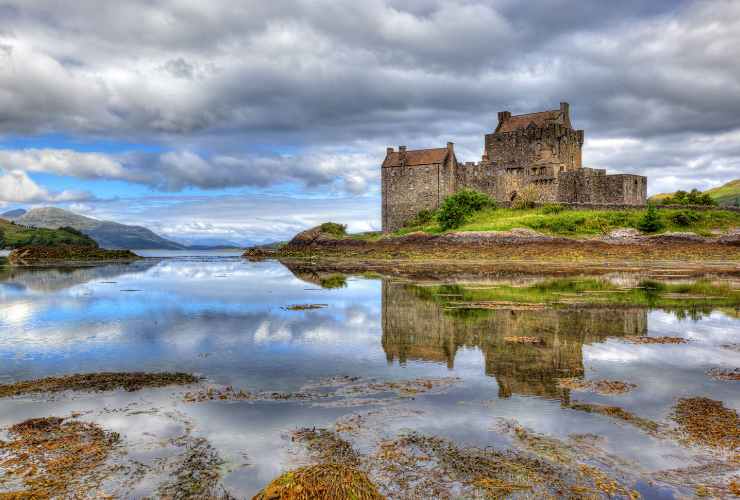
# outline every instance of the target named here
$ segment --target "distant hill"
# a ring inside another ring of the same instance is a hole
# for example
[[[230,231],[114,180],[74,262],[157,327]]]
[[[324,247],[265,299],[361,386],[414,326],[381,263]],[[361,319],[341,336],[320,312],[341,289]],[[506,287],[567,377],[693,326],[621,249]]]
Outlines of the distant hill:
[[[96,242],[91,238],[81,233],[74,229],[66,228],[57,228],[53,229],[47,228],[30,227],[1,218],[0,219],[0,248],[5,249],[11,249],[26,246],[54,246],[66,244],[70,245],[90,247],[97,247]]]
[[[3,219],[10,220],[19,217],[25,214],[27,210],[21,209],[14,209],[16,210],[11,210],[0,214],[0,218],[5,218]]]
[[[706,191],[719,205],[740,205],[740,179],[736,179],[723,185]]]
[[[720,205],[728,206],[733,205],[740,205],[740,179],[735,179],[721,186],[703,192],[708,194]],[[655,202],[659,202],[664,199],[673,196],[674,193],[663,193],[654,195],[649,198],[649,201]]]
[[[9,216],[10,219],[22,225],[54,229],[62,227],[71,227],[91,237],[103,248],[112,249],[157,249],[178,250],[187,248],[178,243],[165,239],[144,227],[126,225],[114,222],[97,220],[55,207],[34,208],[18,216]]]

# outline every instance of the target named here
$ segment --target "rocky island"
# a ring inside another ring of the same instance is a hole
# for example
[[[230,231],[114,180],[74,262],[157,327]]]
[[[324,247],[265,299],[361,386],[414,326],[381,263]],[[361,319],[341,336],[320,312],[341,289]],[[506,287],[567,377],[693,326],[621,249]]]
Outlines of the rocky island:
[[[112,250],[100,248],[96,241],[76,229],[69,227],[62,227],[54,229],[37,227],[18,224],[4,219],[0,219],[0,248],[12,250],[7,258],[7,263],[14,266],[43,265],[65,265],[130,261],[141,258],[129,250]]]

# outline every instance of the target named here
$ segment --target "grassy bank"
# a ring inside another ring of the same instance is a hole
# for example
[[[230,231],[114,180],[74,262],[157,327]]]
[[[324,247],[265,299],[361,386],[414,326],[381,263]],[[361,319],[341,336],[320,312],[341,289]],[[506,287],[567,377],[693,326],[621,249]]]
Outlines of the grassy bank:
[[[476,212],[460,227],[454,231],[506,231],[517,228],[529,228],[546,234],[568,236],[572,237],[601,235],[618,228],[638,228],[647,210],[570,210],[555,205],[529,209],[491,208]],[[693,232],[700,235],[709,236],[714,231],[726,232],[730,229],[740,227],[740,213],[722,209],[702,211],[675,209],[662,209],[657,212],[663,227],[660,232],[674,231],[679,232]],[[395,234],[401,235],[416,231],[421,231],[434,234],[443,232],[438,222],[432,220],[425,224],[406,227]],[[379,234],[363,236],[368,239],[378,238]]]
[[[28,246],[49,246],[68,245],[92,247],[98,247],[97,243],[89,237],[71,228],[50,229],[33,227],[18,225],[0,218],[0,248],[6,248],[10,249]]]

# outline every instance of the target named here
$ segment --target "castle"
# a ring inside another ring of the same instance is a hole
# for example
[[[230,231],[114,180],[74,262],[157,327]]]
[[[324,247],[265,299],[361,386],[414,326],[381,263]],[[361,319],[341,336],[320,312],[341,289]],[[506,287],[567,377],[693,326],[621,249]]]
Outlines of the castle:
[[[534,186],[539,202],[578,203],[605,205],[645,205],[647,197],[647,177],[629,174],[607,175],[604,169],[583,168],[581,154],[585,131],[574,129],[571,124],[568,103],[561,103],[559,109],[513,116],[509,111],[498,112],[498,124],[494,132],[485,135],[484,150],[481,162],[459,163],[455,155],[453,143],[449,142],[445,148],[407,150],[406,146],[400,146],[397,152],[390,147],[382,164],[382,228],[384,232],[396,231],[423,209],[433,210],[439,207],[444,198],[462,189],[473,189],[487,194],[500,202],[511,202],[528,186]]]

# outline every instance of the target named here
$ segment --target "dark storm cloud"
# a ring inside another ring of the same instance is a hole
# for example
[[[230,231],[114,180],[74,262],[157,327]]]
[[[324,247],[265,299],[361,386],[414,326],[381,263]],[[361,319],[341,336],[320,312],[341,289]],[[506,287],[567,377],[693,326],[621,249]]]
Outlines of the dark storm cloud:
[[[455,139],[465,161],[479,157],[483,134],[495,127],[497,110],[508,109],[515,113],[555,107],[563,99],[571,102],[575,125],[587,131],[586,161],[657,176],[651,186],[697,182],[705,186],[737,176],[737,148],[716,148],[710,137],[729,137],[740,128],[740,71],[736,50],[740,43],[740,3],[729,1],[695,2],[663,1],[588,2],[562,0],[502,1],[286,0],[241,2],[159,1],[106,2],[78,1],[59,9],[57,1],[0,2],[4,23],[0,33],[0,133],[19,134],[53,133],[161,143],[173,152],[155,157],[133,153],[125,158],[106,158],[122,168],[105,174],[171,191],[193,186],[208,188],[299,181],[308,186],[337,183],[352,192],[362,191],[377,178],[371,166],[378,162],[386,145],[436,146]],[[68,172],[79,172],[73,161]]]

